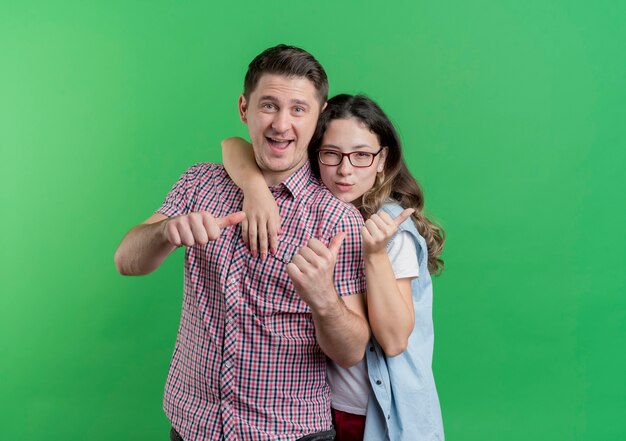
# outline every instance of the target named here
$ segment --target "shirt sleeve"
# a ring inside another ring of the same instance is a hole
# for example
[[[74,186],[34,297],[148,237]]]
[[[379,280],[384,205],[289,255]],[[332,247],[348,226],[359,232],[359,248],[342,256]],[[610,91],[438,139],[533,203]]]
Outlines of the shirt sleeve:
[[[196,164],[188,169],[183,173],[167,195],[162,205],[156,212],[164,215],[168,217],[172,217],[190,213],[190,203],[193,193],[194,184],[200,164]]]
[[[419,276],[419,266],[417,250],[415,242],[409,232],[400,230],[390,242],[387,251],[396,279],[405,278],[415,278]]]
[[[334,275],[335,283],[335,287],[339,296],[364,293],[366,288],[360,231],[363,221],[361,216],[356,210],[343,216],[336,226],[333,236],[339,232],[345,232],[345,237],[344,242],[338,252]]]

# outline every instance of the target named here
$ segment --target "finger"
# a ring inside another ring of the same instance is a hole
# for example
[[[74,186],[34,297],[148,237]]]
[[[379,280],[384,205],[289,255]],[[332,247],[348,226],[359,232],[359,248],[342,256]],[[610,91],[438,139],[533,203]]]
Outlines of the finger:
[[[190,215],[189,218],[190,228],[196,243],[197,244],[203,245],[207,243],[209,239],[208,235],[208,231],[206,227],[205,216],[198,216]]]
[[[257,225],[255,219],[248,219],[248,231],[249,245],[252,256],[255,257],[257,256],[258,245],[257,238]]]
[[[268,238],[269,250],[271,254],[275,254],[277,250],[278,244],[278,232],[276,226],[277,225],[273,223],[269,223],[271,224],[268,224]]]
[[[388,224],[393,224],[393,220],[389,214],[383,211],[381,211],[377,213],[384,222]]]
[[[370,218],[376,225],[379,229],[380,233],[383,237],[387,237],[389,238],[394,235],[397,230],[397,226],[390,217],[386,213],[382,213],[382,215],[374,215]]]
[[[217,240],[221,234],[221,230],[218,225],[216,220],[211,214],[207,212],[202,212],[202,223],[207,235],[208,240]]]
[[[409,209],[406,209],[402,212],[394,219],[394,223],[398,226],[400,225],[410,217],[415,211],[415,209],[411,208],[407,208]]]
[[[249,243],[248,232],[248,223],[247,219],[245,219],[241,222],[241,226],[242,238],[243,240],[246,245]]]
[[[307,243],[307,247],[311,249],[315,253],[319,256],[325,258],[331,258],[333,254],[329,251],[328,246],[319,240],[312,237]]]
[[[268,251],[268,242],[267,223],[258,224],[258,229],[257,233],[259,246],[259,251],[261,256],[261,260],[266,258]]]
[[[297,266],[299,270],[302,274],[306,274],[310,272],[313,268],[309,262],[301,255],[297,254],[293,256],[292,261],[291,263]]]
[[[314,267],[318,267],[320,262],[320,255],[319,255],[309,247],[301,247],[296,255],[298,255],[305,259],[307,263]]]
[[[336,235],[330,240],[328,249],[330,250],[335,258],[337,257],[339,250],[345,238],[345,232],[341,232]]]
[[[182,219],[176,223],[176,227],[181,239],[181,244],[185,246],[191,246],[195,245],[193,235],[189,223],[188,219]]]
[[[235,212],[228,215],[224,217],[216,219],[217,225],[221,230],[229,226],[235,225],[243,221],[246,217],[245,212],[239,211],[240,212]]]
[[[281,224],[282,220],[280,216],[278,216],[278,218],[276,222],[276,230],[278,235],[281,235],[282,233],[282,226]]]
[[[166,225],[166,229],[168,241],[173,245],[177,246],[177,247],[182,245],[182,241],[181,240],[180,235],[174,223],[170,221],[168,221]]]
[[[373,238],[371,234],[366,226],[362,226],[360,230],[361,235],[364,242],[369,242],[373,241]]]
[[[292,262],[287,265],[286,269],[287,273],[290,278],[294,283],[300,280],[303,276],[302,272],[300,270],[297,265]]]
[[[379,226],[374,220],[374,219],[371,218],[366,221],[364,226],[368,231],[373,239],[384,237],[384,233]]]
[[[380,230],[384,232],[388,230],[391,225],[395,230],[395,226],[389,217],[388,216],[389,223],[378,214],[375,214],[371,216],[369,220],[373,222]]]

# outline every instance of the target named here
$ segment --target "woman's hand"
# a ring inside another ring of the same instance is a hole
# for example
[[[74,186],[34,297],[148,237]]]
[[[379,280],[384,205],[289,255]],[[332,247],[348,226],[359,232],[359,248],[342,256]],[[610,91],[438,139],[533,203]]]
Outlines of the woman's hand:
[[[382,211],[371,216],[365,223],[361,230],[363,253],[366,255],[370,255],[386,253],[386,246],[397,231],[398,227],[407,219],[408,219],[415,210],[412,207],[401,212],[396,218],[392,219],[386,212]]]
[[[252,145],[242,138],[235,137],[222,140],[222,154],[225,169],[233,181],[244,192],[243,210],[246,214],[246,218],[242,223],[242,238],[249,247],[253,256],[260,255],[261,259],[265,259],[268,252],[275,253],[277,248],[281,222],[278,208],[273,196],[269,190],[266,182],[256,163]]]
[[[272,194],[265,185],[259,188],[244,190],[244,199],[242,209],[246,214],[246,219],[241,223],[242,227],[242,237],[244,241],[249,247],[254,258],[258,255],[264,260],[267,256],[268,252],[275,254],[278,244],[278,237],[280,233],[281,220],[277,204]]]

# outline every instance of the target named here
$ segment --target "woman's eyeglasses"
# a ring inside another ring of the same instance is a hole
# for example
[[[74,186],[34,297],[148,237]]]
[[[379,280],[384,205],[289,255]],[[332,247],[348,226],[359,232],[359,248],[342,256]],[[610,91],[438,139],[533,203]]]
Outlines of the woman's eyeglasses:
[[[374,153],[368,152],[358,151],[347,153],[343,153],[335,150],[323,149],[318,150],[318,158],[321,163],[328,166],[336,166],[340,165],[344,157],[348,157],[349,162],[353,167],[362,168],[370,167],[373,164],[374,158],[384,149],[381,147],[378,152]]]

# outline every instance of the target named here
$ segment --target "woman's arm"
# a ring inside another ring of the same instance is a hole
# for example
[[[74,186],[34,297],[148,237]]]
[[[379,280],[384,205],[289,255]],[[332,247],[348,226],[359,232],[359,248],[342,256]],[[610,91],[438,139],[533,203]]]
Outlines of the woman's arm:
[[[407,209],[394,219],[384,212],[374,215],[368,219],[361,231],[362,235],[367,291],[366,299],[370,326],[373,334],[385,353],[389,356],[396,356],[405,350],[414,324],[414,314],[411,287],[411,278],[396,279],[386,248],[387,244],[396,232],[399,225],[411,215],[414,210]]]
[[[275,253],[278,245],[278,234],[280,234],[280,214],[276,203],[261,172],[256,164],[252,145],[242,138],[235,137],[222,140],[222,150],[223,164],[228,174],[235,183],[244,192],[244,200],[242,209],[246,214],[246,219],[242,224],[242,238],[250,247],[251,252],[255,257],[258,249],[261,258],[264,259],[267,255],[269,245],[269,252]]]

